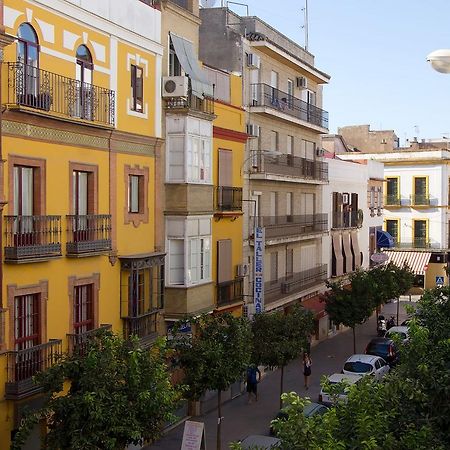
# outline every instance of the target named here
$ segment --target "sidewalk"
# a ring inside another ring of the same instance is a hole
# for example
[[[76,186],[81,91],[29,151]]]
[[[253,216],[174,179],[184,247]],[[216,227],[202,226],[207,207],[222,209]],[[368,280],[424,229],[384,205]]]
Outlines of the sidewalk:
[[[222,426],[222,450],[229,449],[229,443],[242,439],[251,434],[268,434],[270,422],[278,412],[280,384],[280,370],[268,372],[258,386],[259,401],[248,405],[246,395],[242,395],[223,405],[222,410],[223,419]],[[353,339],[351,329],[319,343],[311,349],[313,363],[309,390],[305,391],[303,384],[302,364],[300,360],[295,360],[285,368],[284,385],[284,392],[294,391],[303,396],[309,396],[311,400],[317,402],[320,389],[320,380],[321,376],[341,371],[343,363],[353,352]],[[183,436],[184,422],[168,432],[158,441],[150,446],[145,447],[146,450],[180,450]],[[212,450],[216,448],[217,409],[207,414],[189,419],[205,423],[206,449]],[[366,323],[356,328],[356,343],[358,352],[363,352],[369,340],[376,336],[376,319],[373,315]],[[397,306],[395,301],[384,306],[383,313],[386,315],[395,315]],[[407,317],[402,306],[410,303],[408,298],[400,302],[400,322]]]

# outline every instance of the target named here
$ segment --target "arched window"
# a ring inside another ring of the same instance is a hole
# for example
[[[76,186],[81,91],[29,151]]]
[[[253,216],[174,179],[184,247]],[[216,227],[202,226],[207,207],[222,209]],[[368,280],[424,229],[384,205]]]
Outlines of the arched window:
[[[76,73],[76,77],[79,82],[85,83],[92,84],[92,74],[93,68],[92,57],[90,52],[88,48],[84,45],[80,45],[77,50],[76,55],[77,62]]]
[[[18,61],[33,67],[38,67],[39,45],[37,35],[33,27],[28,23],[23,23],[19,26],[18,33],[18,40],[17,59]]]
[[[77,116],[89,120],[93,120],[94,116],[94,94],[92,84],[93,65],[91,53],[85,45],[81,45],[77,48],[76,57],[76,78],[78,87],[77,92]]]

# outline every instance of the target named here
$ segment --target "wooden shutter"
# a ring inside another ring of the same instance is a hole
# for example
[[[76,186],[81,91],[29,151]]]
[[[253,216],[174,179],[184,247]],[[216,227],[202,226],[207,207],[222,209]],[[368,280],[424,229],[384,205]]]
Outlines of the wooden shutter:
[[[228,240],[219,240],[217,243],[218,263],[217,266],[217,280],[218,284],[233,280],[232,267],[232,242],[229,238]]]
[[[220,149],[219,152],[219,186],[225,186],[232,187],[232,163],[233,157],[232,151]]]

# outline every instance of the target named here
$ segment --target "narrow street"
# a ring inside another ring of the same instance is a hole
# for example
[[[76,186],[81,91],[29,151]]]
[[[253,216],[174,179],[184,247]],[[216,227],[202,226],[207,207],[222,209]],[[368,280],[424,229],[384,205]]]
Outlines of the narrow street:
[[[228,449],[230,442],[236,441],[252,434],[268,434],[270,422],[278,412],[280,384],[280,370],[268,373],[258,386],[259,398],[258,403],[247,404],[247,396],[243,395],[225,404],[222,409],[223,418],[222,427],[222,450]],[[326,375],[341,371],[343,363],[353,352],[352,330],[347,330],[312,347],[312,374],[310,378],[310,387],[307,392],[303,386],[303,377],[301,360],[295,360],[285,369],[284,392],[294,391],[303,396],[309,396],[312,401],[317,401],[320,390],[320,380],[322,375]],[[168,432],[157,442],[150,446],[144,447],[148,450],[180,450],[181,446],[184,425],[183,423]],[[195,421],[204,422],[206,434],[206,449],[213,450],[216,446],[217,409],[208,414],[190,419]],[[374,314],[368,322],[356,328],[356,343],[358,352],[364,352],[366,346],[370,339],[376,336],[376,319]],[[382,313],[387,317],[397,314],[397,303],[388,303],[384,308]],[[407,317],[403,307],[410,302],[401,300],[400,304],[399,323]]]

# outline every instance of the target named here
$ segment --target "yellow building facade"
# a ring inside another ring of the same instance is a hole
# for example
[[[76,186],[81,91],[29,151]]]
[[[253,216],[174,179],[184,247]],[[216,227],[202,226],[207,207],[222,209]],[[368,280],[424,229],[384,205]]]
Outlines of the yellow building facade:
[[[2,230],[3,283],[0,316],[0,448],[8,448],[11,437],[18,426],[25,406],[36,407],[40,403],[39,391],[32,381],[33,374],[52,365],[61,353],[79,348],[99,328],[108,328],[125,336],[136,334],[146,346],[164,329],[162,317],[164,286],[164,252],[156,246],[155,229],[156,203],[155,180],[161,149],[161,13],[152,3],[135,0],[100,0],[72,2],[61,0],[4,0],[4,22],[6,35],[14,38],[14,42],[5,47],[2,68],[2,154],[4,161],[0,187],[3,207]],[[25,448],[38,449],[40,429],[36,427]]]

